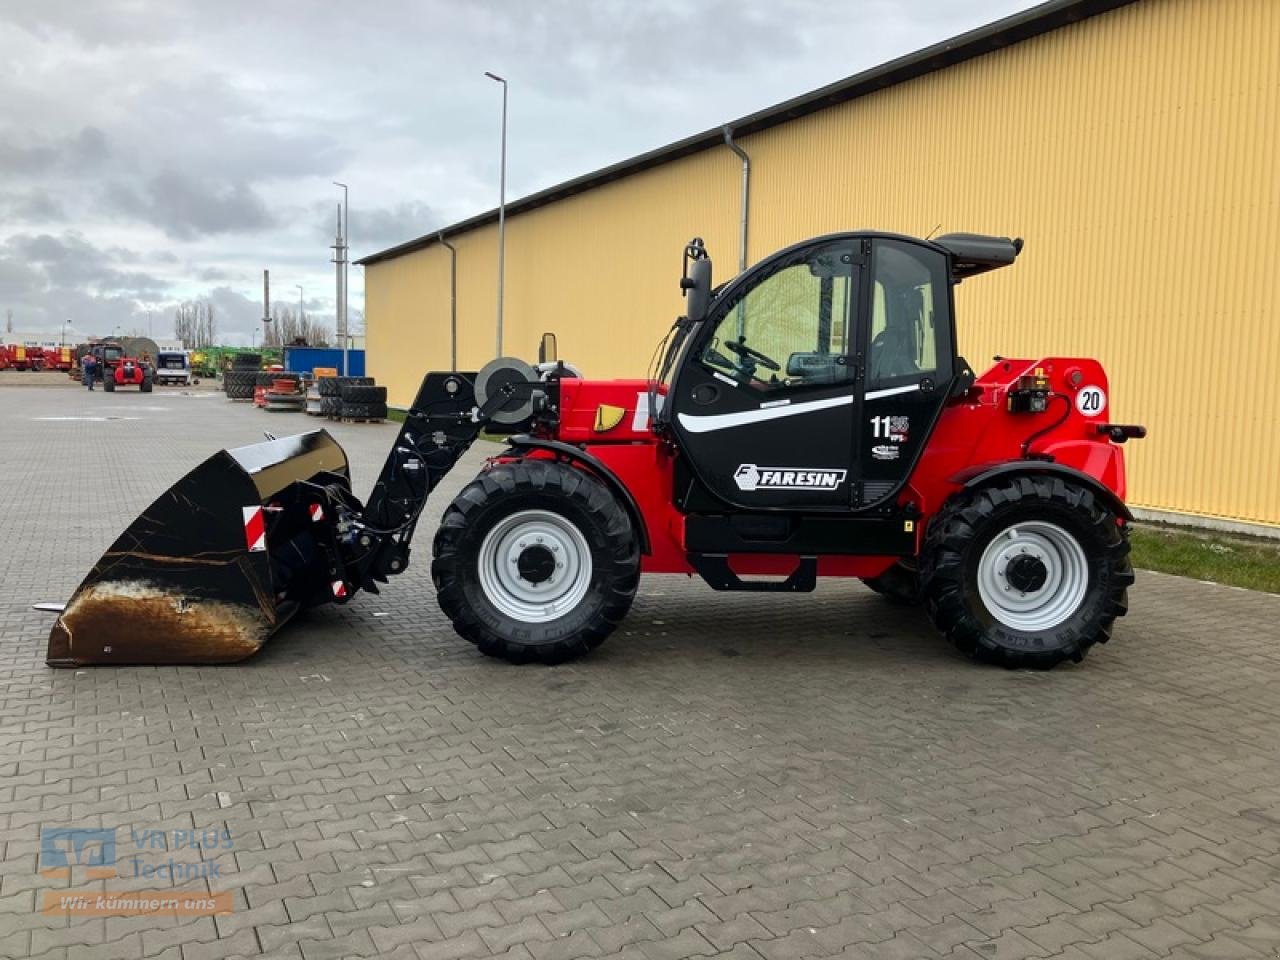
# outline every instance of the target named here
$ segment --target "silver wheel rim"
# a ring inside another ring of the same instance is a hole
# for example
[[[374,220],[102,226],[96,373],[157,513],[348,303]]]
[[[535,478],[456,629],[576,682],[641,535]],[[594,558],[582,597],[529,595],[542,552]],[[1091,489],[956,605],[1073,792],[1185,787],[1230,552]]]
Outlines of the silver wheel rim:
[[[545,623],[563,616],[578,606],[588,592],[593,570],[591,555],[586,539],[576,526],[561,515],[545,510],[525,510],[504,518],[485,537],[480,548],[478,564],[479,581],[487,599],[504,615],[525,623]],[[554,568],[547,579],[535,583],[521,575],[520,558],[530,550],[545,550],[554,560]]]
[[[1089,570],[1085,551],[1076,538],[1056,525],[1041,521],[1031,521],[1010,526],[995,537],[984,550],[978,566],[977,581],[980,596],[986,609],[995,619],[1008,628],[1028,632],[1040,632],[1054,628],[1070,618],[1084,602],[1089,586]],[[1025,591],[1010,583],[1008,566],[1018,557],[1031,557],[1043,565],[1045,577],[1043,585],[1036,589]]]

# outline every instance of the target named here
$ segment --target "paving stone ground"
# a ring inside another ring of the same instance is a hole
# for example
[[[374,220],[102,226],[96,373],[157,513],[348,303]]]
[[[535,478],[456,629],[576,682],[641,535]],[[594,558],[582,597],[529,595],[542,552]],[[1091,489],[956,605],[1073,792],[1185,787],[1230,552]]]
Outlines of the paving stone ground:
[[[415,566],[381,594],[306,615],[240,666],[47,669],[42,662],[51,616],[31,610],[32,601],[65,599],[112,538],[165,487],[215,449],[314,426],[301,415],[269,415],[204,391],[90,394],[72,387],[0,387],[0,958],[208,960],[234,956],[447,958],[724,957],[1017,958],[1266,957],[1280,947],[1280,598],[1140,572],[1128,617],[1086,663],[1043,674],[976,667],[949,650],[919,612],[891,606],[856,583],[823,583],[815,594],[778,597],[720,594],[680,577],[646,578],[628,623],[589,659],[558,668],[513,667],[483,658],[454,634],[436,607],[427,567],[433,518],[420,529]],[[171,882],[132,874],[169,859],[217,876],[175,881],[182,890],[230,892],[234,911],[221,917],[65,917],[39,912],[49,890],[158,890]],[[115,828],[118,879],[41,877],[40,828]],[[366,493],[396,428],[337,424],[360,493]],[[485,455],[475,449],[431,503],[434,516]],[[210,833],[233,844],[193,852],[173,831]],[[145,831],[167,831],[164,850],[150,849]]]

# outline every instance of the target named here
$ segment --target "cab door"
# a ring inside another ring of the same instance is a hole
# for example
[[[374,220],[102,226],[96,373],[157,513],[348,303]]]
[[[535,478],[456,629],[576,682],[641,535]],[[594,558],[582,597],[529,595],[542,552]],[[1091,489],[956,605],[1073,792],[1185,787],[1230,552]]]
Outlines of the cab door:
[[[870,507],[889,499],[909,478],[947,398],[956,370],[950,269],[946,254],[932,246],[897,238],[877,237],[872,242],[868,304],[865,389],[862,411],[857,425],[861,483],[855,507]]]
[[[671,426],[694,475],[718,499],[744,510],[848,511],[856,482],[856,425],[862,421],[857,389],[861,366],[859,318],[866,261],[860,238],[828,238],[790,249],[765,262],[726,289],[692,338],[670,390]]]

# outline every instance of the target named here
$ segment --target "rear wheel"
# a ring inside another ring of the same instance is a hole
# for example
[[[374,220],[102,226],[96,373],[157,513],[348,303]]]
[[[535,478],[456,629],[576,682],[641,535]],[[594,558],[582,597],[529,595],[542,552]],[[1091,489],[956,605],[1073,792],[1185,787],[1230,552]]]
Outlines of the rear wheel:
[[[1094,644],[1108,641],[1113,621],[1127,611],[1127,587],[1134,581],[1126,529],[1113,509],[1085,487],[1057,477],[1022,476],[954,496],[931,522],[922,556],[923,597],[935,623],[959,649],[978,659],[1011,667],[1049,668],[1068,658],[1078,663]]]
[[[483,653],[513,662],[559,663],[582,655],[602,643],[628,612],[638,586],[641,556],[628,514],[608,489],[580,469],[547,460],[528,460],[494,466],[468,485],[448,508],[435,539],[432,573],[441,607],[460,635],[476,644]]]

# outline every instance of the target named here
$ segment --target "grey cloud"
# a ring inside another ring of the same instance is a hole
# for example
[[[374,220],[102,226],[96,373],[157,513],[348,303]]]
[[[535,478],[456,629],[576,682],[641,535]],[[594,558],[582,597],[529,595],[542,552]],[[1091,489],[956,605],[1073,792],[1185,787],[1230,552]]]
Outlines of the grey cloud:
[[[222,184],[197,179],[180,172],[168,170],[150,179],[140,190],[120,181],[110,185],[103,195],[103,206],[109,211],[132,216],[154,225],[175,239],[188,240],[211,234],[260,231],[275,226],[275,219],[258,193],[245,182]]]
[[[0,131],[0,174],[46,174],[66,172],[84,174],[98,168],[106,161],[110,152],[106,136],[100,129],[87,125],[74,135],[60,138],[36,140],[11,128]]]
[[[69,232],[58,236],[47,234],[23,234],[9,237],[0,247],[0,301],[25,300],[34,295],[64,293],[68,291],[90,292],[114,297],[141,298],[161,293],[168,287],[163,280],[147,272],[118,269],[119,258],[96,247],[79,234]]]
[[[46,225],[66,221],[67,215],[63,205],[46,191],[37,189],[32,191],[0,194],[0,222]]]

